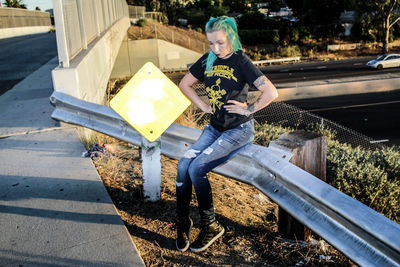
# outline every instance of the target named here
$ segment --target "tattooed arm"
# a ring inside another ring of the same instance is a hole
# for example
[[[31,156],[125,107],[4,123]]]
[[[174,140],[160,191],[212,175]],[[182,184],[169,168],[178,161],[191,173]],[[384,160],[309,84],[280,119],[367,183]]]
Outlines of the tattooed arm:
[[[275,99],[279,96],[275,86],[271,82],[267,77],[263,75],[256,79],[253,84],[261,93],[257,100],[252,104],[247,106],[247,104],[243,103],[233,100],[226,101],[232,105],[225,105],[226,110],[230,113],[235,113],[247,116],[249,116],[259,110],[260,110],[268,105]]]

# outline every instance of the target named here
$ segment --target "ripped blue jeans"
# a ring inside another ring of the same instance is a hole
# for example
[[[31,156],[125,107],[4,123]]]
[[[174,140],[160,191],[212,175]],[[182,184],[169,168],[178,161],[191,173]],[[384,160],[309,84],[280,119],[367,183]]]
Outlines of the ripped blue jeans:
[[[221,132],[218,131],[209,124],[205,128],[200,137],[179,161],[177,171],[176,189],[177,205],[177,216],[183,218],[188,217],[192,192],[192,185],[194,187],[198,203],[200,216],[203,223],[208,223],[215,220],[211,186],[207,177],[207,173],[234,156],[247,146],[251,144],[254,138],[254,120],[251,120],[238,126],[238,127]]]

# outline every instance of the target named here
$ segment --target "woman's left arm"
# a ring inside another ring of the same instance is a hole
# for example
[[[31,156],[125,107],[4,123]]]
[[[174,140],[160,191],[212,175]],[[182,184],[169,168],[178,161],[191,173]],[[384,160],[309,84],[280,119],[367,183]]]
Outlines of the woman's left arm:
[[[254,86],[262,93],[258,98],[253,104],[249,105],[240,102],[235,100],[228,100],[227,102],[232,104],[230,105],[225,105],[225,109],[230,113],[236,113],[242,115],[249,116],[254,113],[262,109],[271,103],[275,99],[279,96],[276,88],[266,76],[262,75],[253,82]]]

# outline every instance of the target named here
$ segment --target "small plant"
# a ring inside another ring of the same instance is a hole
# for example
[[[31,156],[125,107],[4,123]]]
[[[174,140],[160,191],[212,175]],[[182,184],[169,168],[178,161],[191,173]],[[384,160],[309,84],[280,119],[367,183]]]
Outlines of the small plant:
[[[301,52],[299,47],[296,45],[292,46],[282,47],[279,49],[280,55],[280,56],[285,57],[294,57],[301,56]]]
[[[138,20],[136,24],[138,25],[136,26],[142,27],[146,26],[148,23],[147,19],[143,18],[142,18]]]
[[[348,144],[339,142],[335,139],[336,133],[328,128],[321,124],[314,124],[306,126],[306,130],[324,134],[327,138],[327,182],[342,192],[354,198],[399,224],[400,221],[400,146],[384,147],[374,150],[365,149],[360,147],[353,148]],[[260,125],[256,125],[255,143],[268,147],[270,141],[276,139],[283,133],[293,131],[293,129],[282,127],[277,125],[264,124]]]
[[[161,23],[165,25],[167,25],[169,23],[168,16],[163,13],[161,17]]]

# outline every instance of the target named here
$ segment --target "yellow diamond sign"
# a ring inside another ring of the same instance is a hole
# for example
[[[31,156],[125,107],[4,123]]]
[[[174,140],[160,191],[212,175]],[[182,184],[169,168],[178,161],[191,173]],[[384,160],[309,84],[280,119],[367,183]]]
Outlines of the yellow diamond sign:
[[[110,106],[114,110],[142,135],[151,142],[155,141],[186,109],[190,105],[190,101],[171,80],[152,63],[148,62],[136,73],[120,91],[110,102]]]

